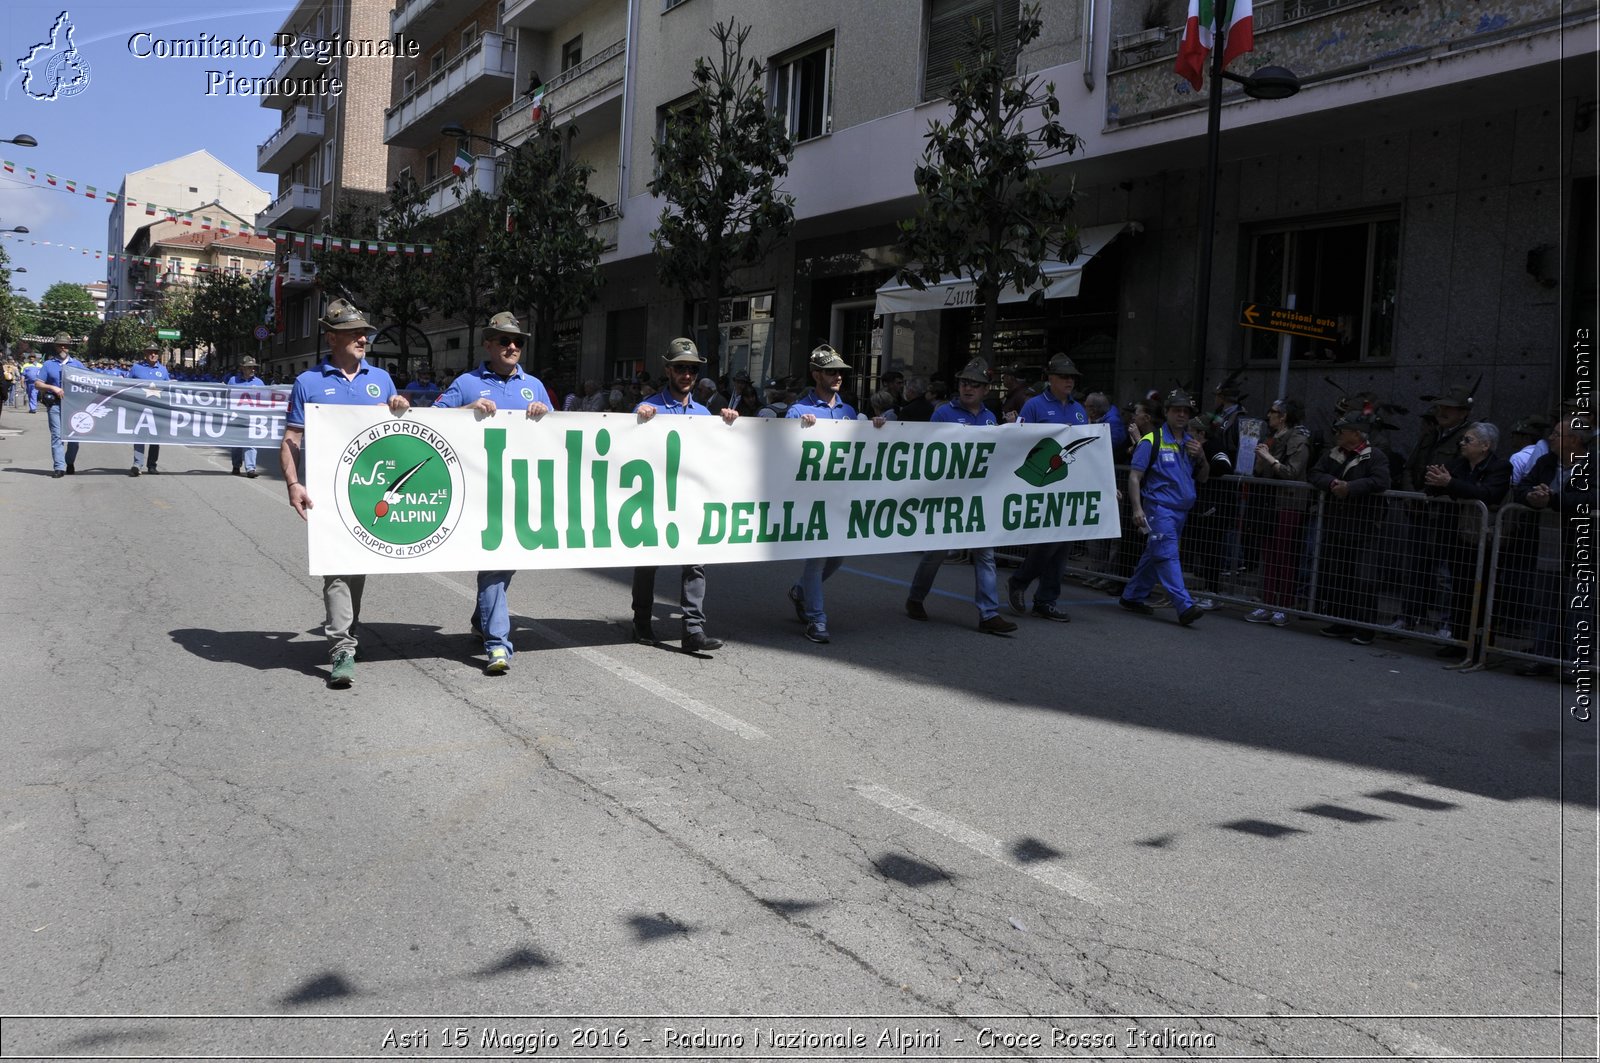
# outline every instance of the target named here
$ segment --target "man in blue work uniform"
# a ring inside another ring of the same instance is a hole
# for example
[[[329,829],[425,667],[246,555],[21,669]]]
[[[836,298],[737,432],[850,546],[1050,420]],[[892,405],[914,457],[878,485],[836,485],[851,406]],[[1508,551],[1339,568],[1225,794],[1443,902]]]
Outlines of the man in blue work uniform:
[[[130,368],[128,375],[134,379],[170,381],[170,373],[160,361],[161,347],[152,341],[145,347],[143,360]],[[128,476],[138,478],[144,470],[147,458],[148,472],[153,475],[158,473],[158,464],[160,448],[159,444],[148,444],[138,443],[133,445],[133,460]]]
[[[231,474],[235,476],[243,475],[249,478],[257,478],[257,448],[230,447],[231,467]],[[258,364],[255,358],[247,356],[240,360],[237,372],[229,376],[226,381],[228,386],[262,388],[266,386],[257,373]]]
[[[40,395],[47,408],[54,478],[75,474],[75,461],[79,447],[78,442],[66,443],[63,433],[62,410],[61,402],[64,396],[64,368],[69,367],[86,369],[82,362],[71,355],[70,350],[74,342],[66,333],[59,333],[51,341],[37,384]]]
[[[1154,610],[1144,601],[1158,580],[1167,590],[1182,625],[1189,626],[1204,613],[1184,587],[1179,550],[1183,525],[1195,502],[1197,484],[1206,482],[1210,470],[1200,441],[1185,434],[1188,423],[1195,413],[1194,401],[1183,390],[1174,390],[1166,397],[1165,422],[1140,440],[1131,458],[1128,479],[1129,508],[1136,528],[1147,536],[1145,549],[1118,602],[1124,609],[1147,616]]]
[[[1058,622],[1070,622],[1070,615],[1058,603],[1061,591],[1061,572],[1072,542],[1065,540],[1056,543],[1038,543],[1029,547],[1024,562],[1008,582],[1008,601],[1013,611],[1020,615],[1029,615],[1026,599],[1027,587],[1037,578],[1038,586],[1030,615]],[[1087,425],[1091,422],[1087,410],[1073,397],[1078,375],[1077,367],[1065,353],[1052,356],[1047,366],[1048,381],[1045,389],[1025,402],[1016,418],[1019,424]]]
[[[677,416],[712,416],[710,409],[694,400],[692,393],[698,376],[707,362],[689,338],[678,338],[671,341],[666,361],[667,384],[662,390],[643,399],[634,409],[641,422],[649,422],[658,415]],[[682,648],[686,651],[705,653],[721,648],[723,641],[705,634],[704,594],[705,578],[703,565],[682,565],[680,571],[680,603],[683,614]],[[641,566],[634,569],[632,585],[633,633],[635,641],[646,644],[656,644],[653,626],[654,592],[657,566]],[[719,413],[725,423],[731,424],[740,416],[735,406],[727,405]]]
[[[373,329],[362,312],[342,298],[329,303],[325,317],[319,319],[329,347],[328,359],[297,376],[291,394],[279,456],[288,489],[289,504],[304,520],[313,503],[303,483],[300,459],[304,446],[306,407],[308,403],[343,405],[386,405],[397,417],[411,408],[407,399],[398,393],[388,372],[366,363],[365,354]],[[355,634],[366,577],[362,575],[323,576],[323,594],[326,612],[325,631],[331,644],[331,671],[327,684],[332,689],[345,689],[353,683],[357,645]]]
[[[931,423],[950,423],[974,427],[997,426],[999,422],[995,414],[985,403],[990,384],[987,364],[980,358],[970,362],[956,376],[958,395],[956,400],[939,407],[931,416]],[[983,633],[1004,634],[1016,631],[1017,625],[999,615],[996,568],[993,547],[969,550],[975,577],[975,603],[979,612],[978,630]],[[913,578],[905,609],[912,620],[925,621],[929,618],[924,603],[939,569],[948,557],[948,551],[943,548],[924,552]]]
[[[858,416],[857,411],[839,395],[847,364],[832,346],[824,342],[813,350],[809,363],[814,386],[790,404],[785,415],[787,419],[799,419],[804,427],[812,427],[819,420],[854,421]],[[798,617],[805,626],[805,635],[813,643],[826,644],[832,639],[827,626],[822,584],[843,564],[843,557],[814,557],[806,560],[800,579],[787,593]],[[880,418],[873,422],[881,428],[884,421]]]
[[[39,392],[37,387],[43,368],[37,355],[31,353],[23,367],[23,379],[26,385],[28,410],[30,414],[36,413],[39,402]]]
[[[524,409],[528,418],[538,418],[551,411],[551,399],[539,379],[523,372],[519,366],[528,335],[510,311],[497,314],[488,323],[481,342],[483,361],[478,368],[461,373],[433,403],[434,408],[465,409],[488,417],[501,409]],[[474,633],[482,636],[487,658],[486,675],[506,674],[515,648],[510,640],[511,626],[508,602],[508,590],[514,571],[480,571],[477,576],[477,604],[470,625]]]

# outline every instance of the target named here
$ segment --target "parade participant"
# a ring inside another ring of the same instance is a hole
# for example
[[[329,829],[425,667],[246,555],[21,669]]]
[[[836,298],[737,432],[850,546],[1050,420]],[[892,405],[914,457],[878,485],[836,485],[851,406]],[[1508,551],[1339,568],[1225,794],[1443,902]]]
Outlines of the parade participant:
[[[1323,455],[1312,469],[1308,480],[1325,496],[1318,566],[1321,594],[1318,610],[1341,620],[1319,630],[1324,637],[1348,638],[1357,645],[1369,645],[1375,640],[1372,629],[1345,624],[1343,619],[1370,626],[1374,619],[1376,592],[1367,570],[1368,552],[1384,513],[1380,495],[1390,487],[1390,465],[1386,456],[1369,442],[1374,418],[1357,410],[1346,415],[1335,424],[1335,448]]]
[[[971,426],[996,426],[1000,422],[984,402],[989,388],[988,368],[982,359],[974,359],[957,374],[958,399],[935,410],[932,423],[950,423]],[[993,547],[970,549],[975,579],[975,601],[979,614],[978,631],[991,634],[1004,634],[1016,631],[1016,624],[999,615],[996,567]],[[950,554],[941,548],[924,552],[912,580],[910,593],[905,604],[907,614],[912,620],[927,621],[928,615],[924,603],[940,568]]]
[[[465,409],[484,416],[492,415],[499,409],[525,409],[527,418],[537,418],[551,411],[551,399],[540,380],[523,372],[520,365],[527,334],[510,311],[496,314],[488,323],[481,342],[483,361],[477,369],[461,373],[433,404],[434,408]],[[493,676],[507,673],[515,650],[510,638],[511,627],[507,593],[514,571],[480,571],[477,575],[477,605],[469,626],[483,638],[487,663],[485,672]]]
[[[79,447],[77,442],[67,443],[63,434],[62,411],[61,403],[64,397],[64,370],[68,367],[86,369],[83,363],[70,354],[74,340],[65,333],[58,333],[47,346],[46,357],[36,384],[42,401],[46,405],[51,444],[52,478],[75,474],[75,461]]]
[[[697,376],[707,363],[691,339],[681,337],[671,341],[665,363],[667,383],[662,390],[643,399],[634,410],[641,423],[651,422],[657,415],[678,416],[712,416],[711,410],[691,397]],[[680,565],[680,604],[683,614],[682,648],[686,651],[705,653],[721,648],[723,641],[705,634],[704,600],[706,583],[703,565]],[[654,645],[656,641],[653,626],[653,611],[657,566],[639,566],[634,569],[632,585],[633,636],[636,642]],[[726,404],[719,415],[725,423],[732,424],[740,415],[735,407]]]
[[[433,373],[430,367],[424,365],[417,369],[415,376],[407,384],[406,389],[408,400],[412,402],[413,406],[425,408],[434,405],[441,392],[441,387],[434,379]]]
[[[146,344],[143,360],[131,367],[127,375],[136,379],[167,381],[171,379],[170,373],[161,362],[161,347],[152,340]],[[158,474],[159,444],[135,443],[133,447],[132,464],[128,475],[137,479],[146,469],[150,475]]]
[[[1071,618],[1066,609],[1058,604],[1061,591],[1061,572],[1072,544],[1070,540],[1030,545],[1021,567],[1008,581],[1008,600],[1013,611],[1019,615],[1030,615],[1025,596],[1029,585],[1037,579],[1038,587],[1031,610],[1031,615],[1056,622],[1068,622]],[[1048,382],[1046,387],[1022,406],[1017,418],[1018,424],[1056,424],[1074,426],[1090,424],[1088,412],[1073,396],[1079,370],[1068,356],[1063,353],[1052,356],[1047,366]]]
[[[824,343],[814,348],[808,364],[814,385],[789,406],[785,415],[787,419],[799,419],[804,427],[810,428],[820,419],[850,421],[857,420],[857,411],[841,397],[840,390],[847,364],[831,345]],[[823,584],[843,563],[843,557],[814,557],[806,560],[799,580],[789,590],[788,597],[800,621],[805,624],[805,635],[813,643],[826,644],[831,640],[824,603]],[[911,393],[915,381],[907,381],[907,394]],[[884,422],[879,418],[872,423],[881,428]]]
[[[227,385],[234,387],[266,387],[265,383],[257,374],[258,363],[254,357],[245,356],[240,362],[236,373],[229,376],[226,381]],[[236,448],[230,448],[231,466],[231,474],[235,476],[243,475],[249,478],[257,478],[257,448]],[[154,470],[154,458],[152,457],[152,473]]]
[[[30,353],[23,365],[22,374],[27,393],[26,398],[29,414],[37,413],[40,394],[37,385],[43,370],[43,365],[36,354]]]
[[[374,330],[361,311],[342,298],[329,303],[324,317],[319,319],[330,351],[325,361],[297,376],[291,393],[279,458],[287,486],[289,505],[304,519],[314,503],[302,481],[306,407],[310,402],[333,405],[386,405],[397,417],[411,408],[408,400],[398,393],[388,372],[365,362],[366,350]],[[354,680],[357,645],[356,631],[366,575],[331,575],[323,577],[323,595],[326,613],[325,631],[330,643],[331,671],[326,685],[334,689],[348,688]]]
[[[1192,625],[1204,612],[1192,601],[1183,581],[1179,550],[1183,525],[1195,502],[1197,485],[1209,477],[1209,466],[1200,440],[1186,435],[1187,424],[1196,412],[1193,400],[1183,390],[1174,390],[1165,399],[1165,422],[1140,440],[1131,457],[1128,478],[1128,500],[1135,527],[1147,536],[1144,551],[1118,602],[1124,609],[1147,616],[1154,612],[1145,600],[1158,581],[1164,586],[1183,626]]]

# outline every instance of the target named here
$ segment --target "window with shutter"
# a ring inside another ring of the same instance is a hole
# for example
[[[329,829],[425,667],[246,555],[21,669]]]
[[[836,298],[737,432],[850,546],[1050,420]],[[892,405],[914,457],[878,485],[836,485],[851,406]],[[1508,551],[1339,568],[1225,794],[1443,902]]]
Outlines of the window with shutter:
[[[976,38],[972,23],[976,18],[985,30],[993,27],[998,7],[1000,22],[997,37],[1003,64],[1014,69],[1018,52],[1017,27],[1021,0],[958,0],[930,0],[922,99],[926,101],[944,96],[958,75],[958,67],[971,65],[977,57]]]

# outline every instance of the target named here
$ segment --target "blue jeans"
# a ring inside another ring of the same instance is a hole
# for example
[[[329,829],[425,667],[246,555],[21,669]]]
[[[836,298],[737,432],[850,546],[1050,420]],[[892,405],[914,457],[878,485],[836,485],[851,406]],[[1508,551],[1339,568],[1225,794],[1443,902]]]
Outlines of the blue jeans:
[[[496,647],[504,648],[510,655],[515,653],[509,638],[511,631],[508,603],[508,588],[513,576],[514,571],[486,571],[477,573],[477,607],[474,617],[478,627],[483,631],[485,649],[490,650]]]
[[[826,626],[826,615],[824,607],[823,582],[837,571],[844,561],[844,557],[814,557],[806,560],[800,579],[795,585],[800,591],[803,597],[805,616],[808,622]]]
[[[134,468],[142,468],[145,462],[147,448],[147,444],[134,444],[133,449],[133,459],[132,463]],[[151,470],[155,469],[158,463],[160,448],[159,444],[148,444],[148,463]]]
[[[241,462],[246,471],[255,470],[257,461],[257,450],[253,448],[230,448],[230,453],[233,469],[238,470],[241,466]]]
[[[47,415],[50,434],[53,469],[59,471],[64,470],[68,464],[74,464],[79,450],[79,443],[65,443],[62,431],[62,406],[58,402],[47,407]]]
[[[1010,577],[1008,586],[1024,590],[1037,578],[1039,586],[1034,599],[1034,606],[1050,606],[1059,600],[1061,589],[1061,572],[1071,545],[1070,540],[1057,543],[1037,543],[1029,547],[1023,563],[1015,574]]]
[[[975,581],[975,602],[982,620],[998,615],[997,579],[993,548],[969,550],[973,565]],[[920,602],[926,598],[940,568],[948,556],[948,551],[942,549],[924,552],[913,577],[909,600]]]
[[[1188,512],[1168,509],[1159,505],[1147,503],[1144,508],[1150,532],[1143,553],[1121,597],[1126,600],[1143,603],[1158,580],[1166,588],[1175,609],[1180,614],[1192,606],[1193,602],[1183,582],[1179,553],[1180,537]]]

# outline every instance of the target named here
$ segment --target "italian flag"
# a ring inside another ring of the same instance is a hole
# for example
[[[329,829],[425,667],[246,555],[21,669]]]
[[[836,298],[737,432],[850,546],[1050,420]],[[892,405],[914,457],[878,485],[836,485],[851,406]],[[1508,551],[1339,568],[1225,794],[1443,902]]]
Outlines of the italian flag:
[[[458,153],[452,165],[452,171],[455,176],[460,177],[466,175],[472,168],[475,159],[466,151],[465,147],[458,147]]]
[[[543,112],[543,101],[545,94],[545,88],[541,85],[535,92],[532,98],[529,118],[531,122],[538,122],[542,118]]]
[[[1253,20],[1251,0],[1189,0],[1188,17],[1174,68],[1198,92],[1202,87],[1206,60],[1214,45],[1214,26],[1225,23],[1223,62],[1224,68],[1236,57],[1253,49]]]

